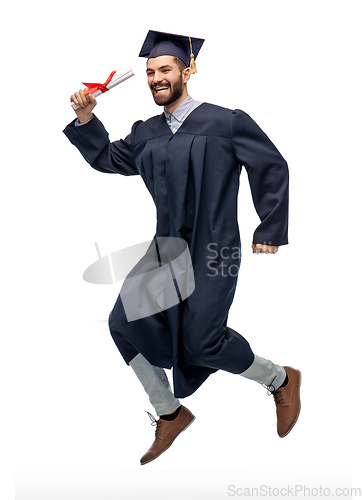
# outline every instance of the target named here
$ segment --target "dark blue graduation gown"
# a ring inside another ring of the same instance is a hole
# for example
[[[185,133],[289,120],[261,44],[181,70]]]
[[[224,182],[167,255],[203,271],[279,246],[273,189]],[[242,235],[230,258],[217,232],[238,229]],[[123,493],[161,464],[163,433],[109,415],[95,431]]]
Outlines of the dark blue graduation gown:
[[[134,124],[126,139],[110,143],[107,132],[97,117],[81,127],[75,127],[75,120],[65,128],[64,133],[79,150],[92,167],[102,172],[126,175],[141,175],[155,203],[157,210],[157,223],[156,236],[170,236],[182,238],[187,241],[192,259],[196,289],[187,299],[164,311],[129,323],[119,296],[110,316],[109,324],[112,336],[127,364],[139,351],[154,365],[172,369],[175,397],[185,397],[193,393],[211,373],[221,369],[234,373],[241,373],[253,363],[254,355],[247,341],[239,334],[227,326],[227,317],[234,295],[240,258],[240,241],[237,217],[237,200],[240,172],[243,165],[247,170],[253,201],[261,222],[254,233],[253,242],[278,246],[287,244],[288,208],[288,166],[271,141],[253,120],[244,111],[227,109],[204,102],[190,114],[176,133],[172,134],[163,114]]]

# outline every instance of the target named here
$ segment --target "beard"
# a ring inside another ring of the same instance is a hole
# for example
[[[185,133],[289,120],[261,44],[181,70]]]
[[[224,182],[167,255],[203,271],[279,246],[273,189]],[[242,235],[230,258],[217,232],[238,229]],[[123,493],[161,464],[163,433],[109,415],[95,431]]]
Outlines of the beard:
[[[151,85],[151,90],[155,103],[160,106],[167,106],[171,104],[179,98],[183,92],[182,77],[180,74],[180,79],[175,83],[173,85],[166,81],[159,83]],[[155,89],[162,87],[167,87],[171,90],[165,95],[161,94],[157,94]]]

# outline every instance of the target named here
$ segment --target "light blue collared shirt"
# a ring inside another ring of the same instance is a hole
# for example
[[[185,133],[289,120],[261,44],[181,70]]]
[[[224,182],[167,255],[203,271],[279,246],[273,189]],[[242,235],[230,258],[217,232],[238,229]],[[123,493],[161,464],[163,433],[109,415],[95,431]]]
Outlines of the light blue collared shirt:
[[[164,113],[168,126],[174,135],[181,126],[190,113],[200,105],[203,103],[195,100],[194,100],[188,95],[186,99],[180,104],[172,114],[167,113],[164,109]]]
[[[192,99],[189,94],[186,99],[180,104],[172,114],[167,113],[164,109],[164,114],[168,125],[172,133],[175,134],[192,111],[202,104],[202,102],[198,101]],[[76,120],[75,127],[85,125]]]

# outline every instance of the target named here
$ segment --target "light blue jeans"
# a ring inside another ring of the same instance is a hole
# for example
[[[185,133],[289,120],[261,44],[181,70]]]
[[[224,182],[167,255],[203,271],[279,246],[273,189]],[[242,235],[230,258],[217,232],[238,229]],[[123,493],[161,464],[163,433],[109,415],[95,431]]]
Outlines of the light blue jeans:
[[[175,411],[181,404],[174,395],[171,389],[170,384],[164,369],[151,365],[140,352],[131,360],[130,365],[136,374],[148,395],[151,404],[154,408],[158,416],[169,414]],[[284,381],[286,374],[284,368],[256,355],[254,361],[250,367],[240,375],[266,386],[272,386],[272,390],[277,389]]]

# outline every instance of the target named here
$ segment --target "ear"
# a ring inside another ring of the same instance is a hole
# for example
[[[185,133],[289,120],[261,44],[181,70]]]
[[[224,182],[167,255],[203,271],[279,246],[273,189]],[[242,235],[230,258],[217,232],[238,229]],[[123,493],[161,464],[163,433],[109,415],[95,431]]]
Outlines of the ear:
[[[189,80],[191,75],[190,71],[191,71],[189,67],[185,69],[184,69],[182,73],[182,75],[183,83],[189,82],[187,81]]]

